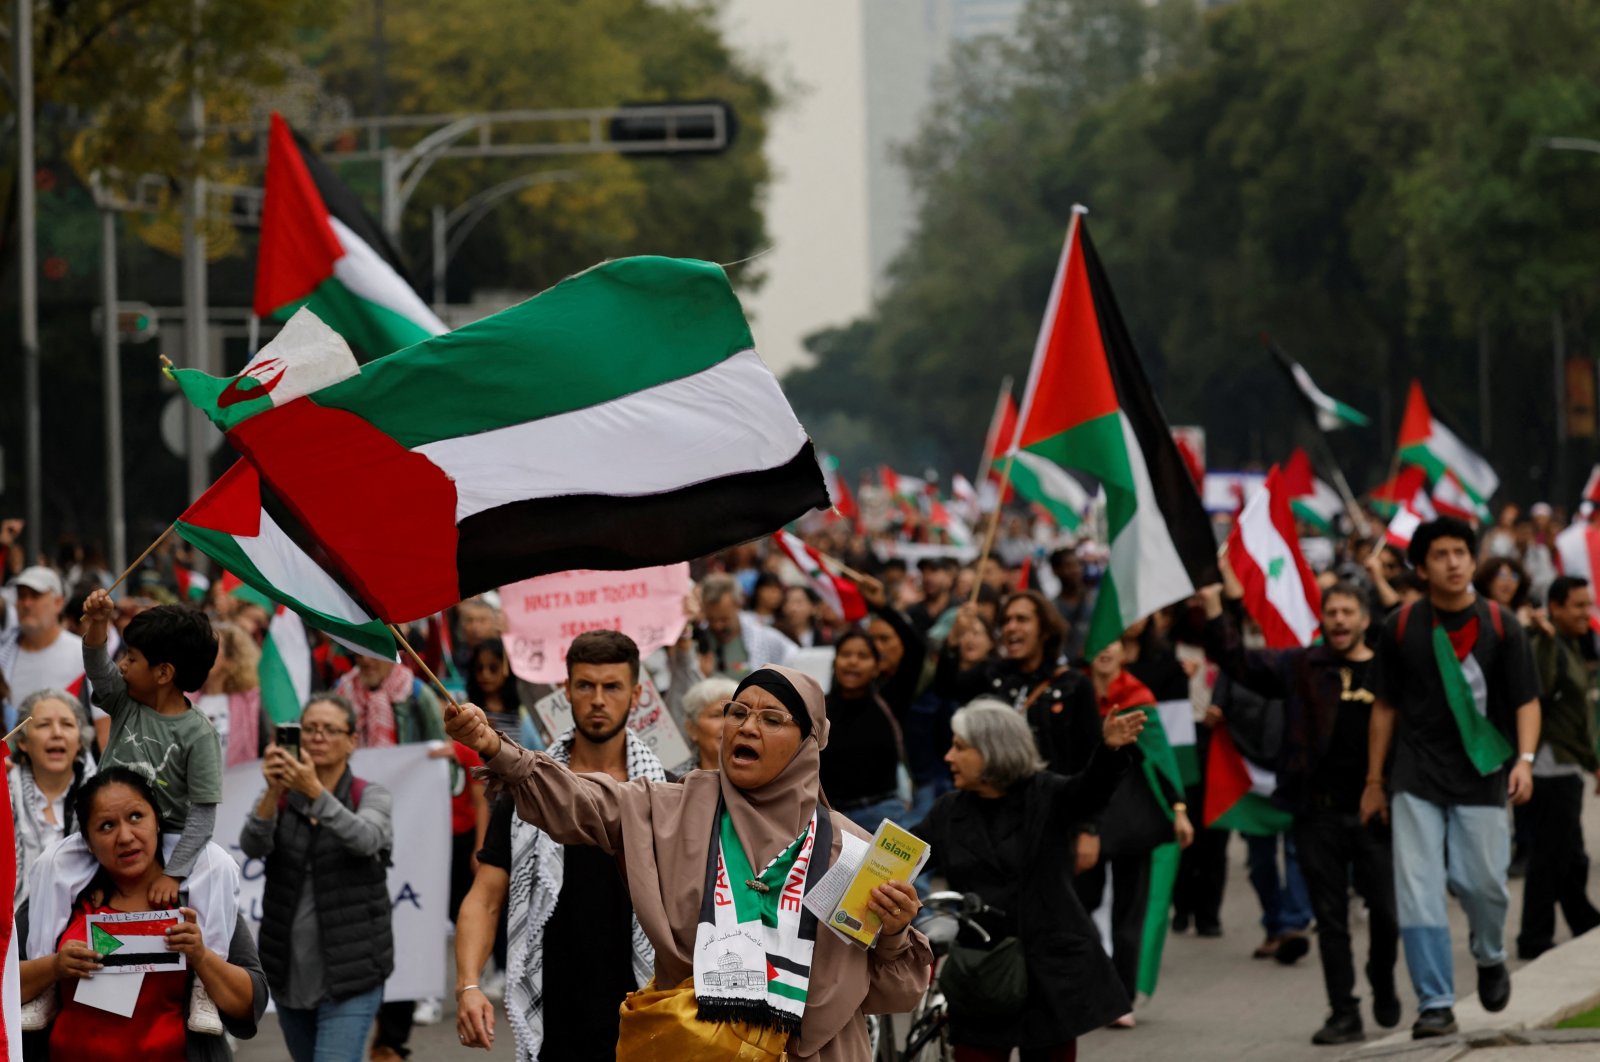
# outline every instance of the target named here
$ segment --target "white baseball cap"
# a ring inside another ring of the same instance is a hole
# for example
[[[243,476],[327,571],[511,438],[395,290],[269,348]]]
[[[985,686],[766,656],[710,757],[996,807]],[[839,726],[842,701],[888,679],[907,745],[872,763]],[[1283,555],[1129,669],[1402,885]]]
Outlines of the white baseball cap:
[[[26,587],[38,593],[64,595],[64,589],[60,576],[51,568],[39,565],[24,568],[12,581],[11,585]]]

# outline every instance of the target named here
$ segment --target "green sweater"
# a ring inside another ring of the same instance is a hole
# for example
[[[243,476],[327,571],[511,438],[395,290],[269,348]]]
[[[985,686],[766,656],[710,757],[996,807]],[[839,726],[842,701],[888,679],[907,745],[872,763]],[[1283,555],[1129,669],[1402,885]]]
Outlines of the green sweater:
[[[1534,629],[1530,632],[1533,657],[1541,691],[1541,740],[1549,744],[1558,763],[1579,765],[1590,772],[1600,769],[1600,758],[1597,754],[1597,731],[1594,707],[1596,675],[1589,670],[1575,639],[1547,634]]]

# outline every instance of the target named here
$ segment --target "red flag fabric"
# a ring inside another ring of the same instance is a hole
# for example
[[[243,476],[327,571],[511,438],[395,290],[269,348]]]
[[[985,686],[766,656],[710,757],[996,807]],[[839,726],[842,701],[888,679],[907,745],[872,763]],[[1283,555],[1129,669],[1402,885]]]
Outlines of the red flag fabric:
[[[1245,507],[1228,538],[1228,558],[1244,590],[1243,606],[1261,627],[1269,649],[1301,648],[1311,644],[1319,630],[1321,594],[1317,582],[1300,549],[1289,497],[1278,468],[1272,467],[1262,488]]]
[[[0,854],[0,921],[0,951],[5,957],[0,980],[0,1057],[10,1062],[21,1062],[23,1055],[19,955],[14,903],[18,872],[12,804],[9,794],[8,744],[0,744]]]
[[[833,573],[826,564],[824,556],[797,536],[787,531],[780,531],[774,534],[774,542],[798,568],[816,592],[845,623],[853,623],[867,615],[867,607],[855,583]]]

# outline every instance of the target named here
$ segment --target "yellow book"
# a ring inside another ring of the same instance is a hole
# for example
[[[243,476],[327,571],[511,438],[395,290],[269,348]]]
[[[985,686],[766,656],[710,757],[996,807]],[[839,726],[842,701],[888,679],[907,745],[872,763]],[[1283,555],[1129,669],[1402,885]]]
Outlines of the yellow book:
[[[839,860],[806,897],[807,904],[841,936],[870,947],[875,941],[881,926],[880,918],[867,908],[872,889],[888,880],[912,882],[925,864],[930,854],[929,844],[885,818],[863,852],[858,844],[842,846]]]

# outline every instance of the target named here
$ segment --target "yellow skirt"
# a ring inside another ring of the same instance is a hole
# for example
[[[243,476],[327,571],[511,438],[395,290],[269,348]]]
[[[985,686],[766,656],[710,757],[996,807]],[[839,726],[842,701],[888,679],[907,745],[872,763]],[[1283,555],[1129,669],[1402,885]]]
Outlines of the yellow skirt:
[[[682,1062],[687,1059],[736,1060],[740,1062],[785,1062],[788,1033],[738,1022],[707,1022],[697,1019],[697,1004],[691,977],[672,989],[658,990],[653,979],[643,988],[629,994],[620,1006],[620,1024],[616,1058],[621,1062]]]

